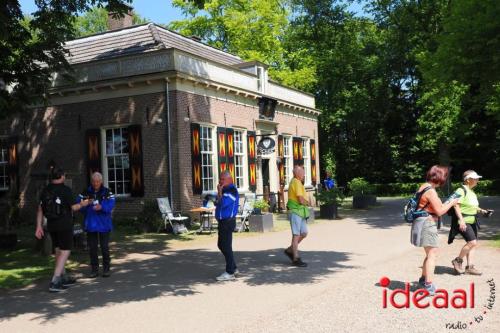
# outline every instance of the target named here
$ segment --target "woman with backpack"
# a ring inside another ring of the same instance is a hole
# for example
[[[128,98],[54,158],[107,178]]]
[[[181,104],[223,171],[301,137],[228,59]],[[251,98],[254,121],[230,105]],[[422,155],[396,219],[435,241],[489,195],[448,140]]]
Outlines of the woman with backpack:
[[[466,170],[463,175],[463,185],[454,192],[454,195],[459,196],[458,204],[450,211],[452,220],[448,242],[450,245],[457,234],[461,234],[466,242],[459,254],[452,262],[453,268],[457,274],[462,274],[481,275],[482,273],[476,269],[473,263],[473,255],[478,246],[477,239],[477,234],[479,226],[476,216],[479,212],[488,217],[493,212],[480,208],[477,196],[472,189],[478,184],[479,179],[483,177],[472,170]],[[462,265],[464,256],[467,258],[467,265],[464,270]]]
[[[436,290],[436,286],[432,283],[434,275],[435,263],[437,257],[439,242],[437,223],[440,216],[444,214],[457,203],[458,199],[453,199],[443,205],[435,189],[440,187],[445,183],[448,176],[448,167],[435,165],[428,170],[426,177],[426,182],[420,186],[418,191],[421,195],[417,206],[419,211],[424,211],[427,213],[415,219],[412,225],[412,243],[416,246],[424,248],[426,255],[422,265],[422,273],[418,283],[427,290],[430,295],[434,295]]]

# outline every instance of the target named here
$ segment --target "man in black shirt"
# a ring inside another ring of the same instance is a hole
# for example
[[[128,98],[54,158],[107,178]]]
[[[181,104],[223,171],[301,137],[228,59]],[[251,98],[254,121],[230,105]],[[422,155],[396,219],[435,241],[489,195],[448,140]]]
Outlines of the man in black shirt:
[[[83,200],[77,204],[73,204],[75,199],[70,188],[64,184],[65,178],[65,172],[61,169],[55,169],[51,175],[51,183],[47,185],[42,192],[40,202],[37,213],[37,223],[35,235],[40,240],[44,235],[43,224],[43,216],[47,217],[47,229],[50,234],[55,250],[55,268],[53,277],[49,287],[49,292],[60,292],[67,288],[68,285],[76,281],[65,274],[65,264],[70,254],[73,241],[73,228],[72,211],[76,211],[88,205],[89,200]]]

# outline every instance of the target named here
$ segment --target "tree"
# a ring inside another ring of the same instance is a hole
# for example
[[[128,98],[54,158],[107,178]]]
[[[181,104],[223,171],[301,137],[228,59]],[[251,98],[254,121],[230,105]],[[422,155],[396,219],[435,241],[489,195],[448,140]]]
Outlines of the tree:
[[[82,37],[98,33],[104,32],[108,30],[107,22],[108,22],[109,11],[103,7],[95,7],[80,16],[76,17],[74,24],[75,37]],[[134,25],[146,23],[149,21],[138,14],[134,12],[133,15],[133,23]]]
[[[38,10],[34,14],[27,27],[18,0],[5,0],[0,6],[0,119],[22,110],[28,105],[44,99],[50,82],[51,75],[55,72],[63,70],[69,71],[69,66],[66,59],[63,43],[75,36],[74,27],[75,16],[80,12],[89,11],[93,6],[105,7],[119,14],[124,13],[130,8],[126,5],[132,0],[75,0],[59,1],[53,0],[37,1]]]
[[[196,35],[209,45],[237,55],[248,61],[255,60],[270,64],[270,73],[273,78],[292,86],[310,90],[315,80],[314,71],[314,65],[308,55],[300,51],[296,51],[284,44],[284,40],[288,33],[290,9],[289,0],[207,0],[202,3],[194,1],[174,0],[173,5],[181,9],[187,19],[172,22],[168,27],[185,35]]]

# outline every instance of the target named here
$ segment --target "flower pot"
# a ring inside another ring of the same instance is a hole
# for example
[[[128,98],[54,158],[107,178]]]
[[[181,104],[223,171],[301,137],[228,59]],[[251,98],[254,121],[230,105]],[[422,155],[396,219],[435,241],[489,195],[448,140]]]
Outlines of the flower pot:
[[[262,215],[262,209],[258,208],[254,208],[253,210],[253,214],[256,215]]]
[[[370,206],[376,205],[376,196],[374,195],[358,195],[353,197],[353,208],[358,209],[362,209],[367,208]]]
[[[10,233],[0,233],[0,249],[4,249],[11,250],[15,248],[17,243],[17,235],[16,233],[12,233],[8,232]]]
[[[267,214],[257,215],[251,215],[249,219],[249,228],[251,232],[262,232],[271,231],[273,228],[273,214],[269,213],[265,213]]]
[[[323,219],[336,219],[338,216],[338,208],[336,204],[329,204],[327,205],[321,205],[320,208],[320,217]]]

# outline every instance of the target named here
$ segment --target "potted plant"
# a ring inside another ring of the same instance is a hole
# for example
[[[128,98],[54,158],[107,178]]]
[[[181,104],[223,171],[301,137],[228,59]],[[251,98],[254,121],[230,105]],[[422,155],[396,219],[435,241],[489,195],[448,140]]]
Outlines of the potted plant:
[[[254,203],[254,208],[253,213],[257,215],[262,215],[262,211],[266,211],[270,206],[269,205],[265,200],[261,199],[260,200],[256,200]]]
[[[376,205],[376,197],[374,194],[374,189],[372,185],[362,177],[358,177],[351,180],[348,184],[348,186],[353,197],[353,208],[366,208],[371,205]]]
[[[344,200],[344,195],[342,192],[342,190],[337,187],[335,187],[329,190],[322,190],[318,192],[315,196],[317,201],[320,205],[320,214],[321,218],[330,219],[334,219],[338,218],[338,208]]]
[[[251,232],[260,232],[271,231],[273,228],[273,214],[269,213],[261,213],[269,208],[269,204],[264,200],[258,200],[254,202],[254,209],[253,213],[249,218],[249,228]]]

